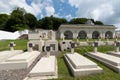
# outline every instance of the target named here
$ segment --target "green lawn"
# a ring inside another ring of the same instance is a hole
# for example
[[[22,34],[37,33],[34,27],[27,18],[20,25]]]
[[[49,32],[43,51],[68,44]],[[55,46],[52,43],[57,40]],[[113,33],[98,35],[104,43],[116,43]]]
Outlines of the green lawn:
[[[96,63],[102,68],[103,68],[103,73],[94,75],[87,76],[74,78],[71,74],[69,69],[68,69],[63,57],[63,54],[67,53],[65,52],[61,52],[61,53],[57,59],[58,66],[58,70],[59,78],[57,79],[62,80],[120,80],[120,74],[117,73],[113,71],[107,67],[103,65],[99,62],[88,57],[86,58],[88,58]],[[15,49],[19,49],[26,50],[27,46],[27,41],[29,40],[17,40],[13,41],[15,42],[17,46],[16,45]],[[80,54],[81,54],[86,57],[84,54],[89,51],[92,51],[93,49],[93,47],[92,46],[89,46],[85,47],[80,47],[75,49],[75,51],[79,53]],[[9,49],[8,44],[8,43],[12,41],[10,40],[6,40],[8,41],[0,41],[0,51],[7,50]],[[101,46],[103,47],[98,47],[98,51],[103,52],[109,51],[114,49],[114,47],[112,46]],[[66,51],[68,52],[71,50]]]

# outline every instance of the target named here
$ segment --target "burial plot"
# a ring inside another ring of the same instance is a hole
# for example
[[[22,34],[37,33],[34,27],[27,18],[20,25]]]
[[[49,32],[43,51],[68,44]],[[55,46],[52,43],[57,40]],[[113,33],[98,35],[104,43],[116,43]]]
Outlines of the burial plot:
[[[114,56],[119,57],[120,57],[120,53],[119,49],[120,45],[120,42],[116,41],[115,44],[115,50],[113,51],[108,51],[107,53]]]
[[[87,75],[101,73],[102,71],[102,69],[95,63],[86,58],[79,54],[75,52],[73,51],[75,50],[71,50],[71,53],[68,53],[64,55],[64,57],[68,65],[68,66],[70,69],[74,77],[75,75],[75,77],[78,76],[86,76]],[[71,43],[71,48],[73,49],[75,47],[73,43]]]
[[[0,53],[0,62],[5,61],[3,60],[7,60],[6,59],[19,54],[23,52],[22,50],[14,50],[15,43],[14,42],[10,42],[10,44],[8,45],[10,48],[10,50],[2,51]]]
[[[7,79],[14,80],[23,80],[24,77],[25,79],[25,77],[28,73],[30,69],[34,66],[39,59],[40,57],[40,52],[36,51],[31,51],[33,52],[26,52],[15,56],[11,57],[0,63],[0,79],[4,79],[3,80],[7,78]],[[9,76],[10,75],[12,76]]]
[[[25,79],[26,80],[30,80],[43,79],[50,79],[57,78],[58,77],[57,72],[57,61],[55,56],[50,56],[50,46],[46,46],[47,57],[42,57],[41,59],[34,67],[30,72],[28,75]]]
[[[88,52],[86,55],[90,57],[99,61],[107,66],[113,70],[119,73],[120,71],[120,58],[106,54],[98,52],[97,53],[97,49],[95,49],[95,43],[94,46],[94,52]],[[97,48],[97,47],[96,46],[96,48]]]
[[[71,71],[74,77],[75,75],[75,77],[78,76],[88,76],[86,75],[101,73],[102,71],[102,69],[95,63],[86,58],[81,55],[77,53],[73,53],[75,54],[65,54],[64,56],[69,68],[70,68]]]

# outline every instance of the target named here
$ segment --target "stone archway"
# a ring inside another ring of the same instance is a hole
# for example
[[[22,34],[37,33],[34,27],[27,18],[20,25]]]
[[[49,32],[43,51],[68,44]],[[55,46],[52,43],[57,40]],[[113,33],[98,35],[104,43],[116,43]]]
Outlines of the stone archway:
[[[113,39],[113,33],[111,31],[107,31],[105,34],[105,38],[107,38],[107,37],[111,39],[112,37]]]
[[[67,30],[67,31],[64,32],[65,39],[73,39],[73,35],[72,31]]]
[[[94,39],[98,39],[98,38],[100,35],[101,34],[97,31],[94,31],[92,34],[92,38]]]
[[[88,34],[84,31],[80,31],[78,35],[78,38],[82,39],[86,39],[87,35]]]

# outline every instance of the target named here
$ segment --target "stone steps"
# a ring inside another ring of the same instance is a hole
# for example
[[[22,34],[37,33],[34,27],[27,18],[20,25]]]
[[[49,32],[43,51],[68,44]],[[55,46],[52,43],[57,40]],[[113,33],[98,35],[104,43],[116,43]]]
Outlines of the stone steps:
[[[28,78],[27,76],[25,80],[33,80],[46,79],[50,79],[57,78],[57,66],[56,57],[55,56],[51,56],[49,57],[42,57],[41,59],[34,67],[30,72],[28,75]]]
[[[101,73],[102,71],[102,69],[101,68],[97,66],[97,64],[84,57],[77,53],[72,54],[68,53],[70,54],[65,54],[64,56],[69,68],[70,68],[71,71],[73,75],[73,76],[77,77],[75,76],[84,76],[92,74]]]
[[[95,59],[99,61],[107,66],[115,71],[119,73],[120,71],[120,58],[110,55],[98,52],[96,53],[90,52],[89,51],[86,55]]]

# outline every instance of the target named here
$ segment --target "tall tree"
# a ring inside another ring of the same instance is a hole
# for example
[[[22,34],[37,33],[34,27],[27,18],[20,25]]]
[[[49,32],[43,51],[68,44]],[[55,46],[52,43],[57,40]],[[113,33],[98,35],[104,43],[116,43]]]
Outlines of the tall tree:
[[[88,19],[86,18],[75,18],[71,19],[69,23],[72,24],[85,24],[86,23]]]
[[[103,22],[99,21],[95,21],[95,24],[98,25],[104,25]]]
[[[7,14],[0,14],[0,30],[4,30],[5,26],[6,23],[9,17]]]
[[[49,29],[57,30],[59,28],[60,24],[67,23],[67,20],[63,18],[58,18],[51,16],[50,17],[46,17],[39,20],[37,24],[37,26],[38,28]]]
[[[15,10],[12,11],[11,15],[10,15],[10,18],[8,20],[6,24],[6,27],[5,30],[14,32],[14,31],[21,29],[23,30],[24,27],[24,24],[26,26],[26,24],[25,24],[24,14],[25,14],[25,12],[23,12],[24,10],[22,8],[18,8]],[[19,27],[21,27],[21,28],[17,28],[18,27],[18,25],[21,25],[22,24],[23,26],[19,26]],[[16,26],[17,25],[17,26]],[[23,27],[23,28],[22,27]]]
[[[26,24],[27,25],[28,25],[30,29],[35,29],[37,21],[36,17],[32,14],[30,13],[26,13],[24,16]]]

